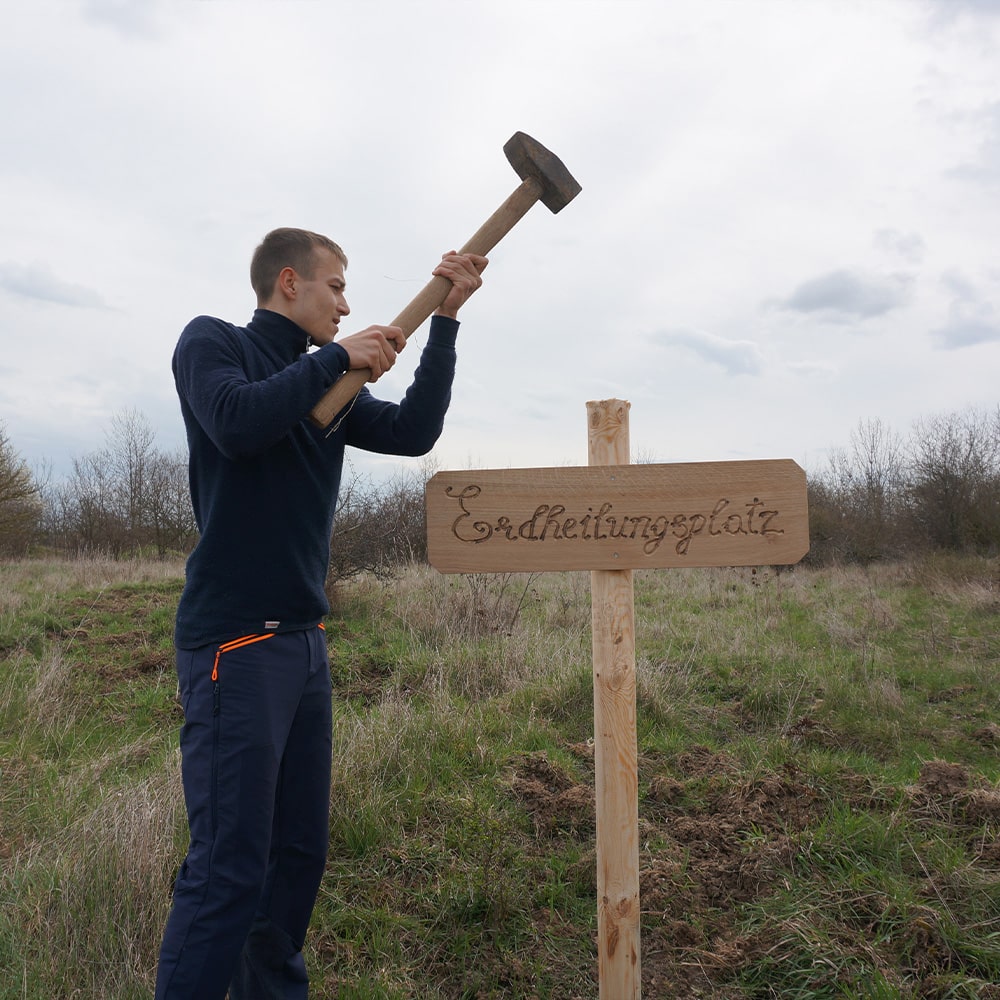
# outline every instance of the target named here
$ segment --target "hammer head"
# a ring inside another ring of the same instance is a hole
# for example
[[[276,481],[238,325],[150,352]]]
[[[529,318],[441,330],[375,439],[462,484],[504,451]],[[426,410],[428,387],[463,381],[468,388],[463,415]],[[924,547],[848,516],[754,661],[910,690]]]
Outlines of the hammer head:
[[[565,206],[581,191],[581,187],[565,167],[561,160],[530,136],[522,132],[516,132],[503,147],[509,161],[522,180],[532,177],[539,181],[542,187],[540,201],[555,214]]]

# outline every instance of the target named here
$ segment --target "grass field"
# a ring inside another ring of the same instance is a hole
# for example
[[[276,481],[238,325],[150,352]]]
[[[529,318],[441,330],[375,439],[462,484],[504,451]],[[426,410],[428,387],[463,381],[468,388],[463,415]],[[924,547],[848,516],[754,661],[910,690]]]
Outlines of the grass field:
[[[1000,998],[1000,562],[943,557],[918,563],[865,569],[689,570],[636,575],[643,996],[650,998]],[[306,950],[317,998],[361,999],[596,998],[596,926],[589,577],[585,574],[446,577],[413,566],[390,584],[364,578],[341,589],[327,624],[334,685],[334,791],[329,862]],[[174,563],[11,562],[0,566],[0,991],[3,1000],[148,998],[173,875],[185,849],[171,633],[182,568]]]

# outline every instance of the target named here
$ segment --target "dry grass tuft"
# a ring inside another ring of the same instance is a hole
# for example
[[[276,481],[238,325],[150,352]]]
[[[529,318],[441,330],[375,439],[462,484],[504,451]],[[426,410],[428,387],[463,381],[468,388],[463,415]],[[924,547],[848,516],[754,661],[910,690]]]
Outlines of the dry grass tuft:
[[[8,600],[20,606],[34,595],[55,595],[78,589],[98,591],[120,584],[143,584],[175,579],[184,573],[184,562],[178,559],[148,559],[139,557],[118,560],[106,556],[92,558],[6,561],[0,563],[0,604],[8,608]]]

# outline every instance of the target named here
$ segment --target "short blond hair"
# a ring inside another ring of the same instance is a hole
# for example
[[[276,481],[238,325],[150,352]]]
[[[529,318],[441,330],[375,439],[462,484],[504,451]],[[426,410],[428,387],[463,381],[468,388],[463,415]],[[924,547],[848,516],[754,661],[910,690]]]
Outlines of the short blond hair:
[[[297,228],[283,227],[271,231],[263,239],[254,252],[250,268],[250,282],[259,302],[268,301],[273,293],[279,275],[283,268],[291,267],[307,280],[312,278],[316,264],[315,254],[317,250],[326,250],[335,255],[346,268],[348,262],[346,255],[339,245],[324,235]]]

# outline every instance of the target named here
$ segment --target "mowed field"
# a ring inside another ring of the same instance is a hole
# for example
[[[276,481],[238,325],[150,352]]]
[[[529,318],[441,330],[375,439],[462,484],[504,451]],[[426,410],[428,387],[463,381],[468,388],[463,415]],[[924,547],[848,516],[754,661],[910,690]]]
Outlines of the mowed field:
[[[1000,998],[1000,560],[943,557],[873,567],[662,571],[635,574],[643,997],[652,998]],[[339,587],[327,625],[334,687],[334,774],[329,861],[306,948],[315,997],[324,998],[572,1000],[597,996],[593,693],[588,573],[444,577],[415,564],[388,583],[364,576]],[[159,938],[185,841],[171,629],[183,571],[181,563],[95,560],[0,563],[0,996],[5,1000],[135,1000],[151,996]]]

